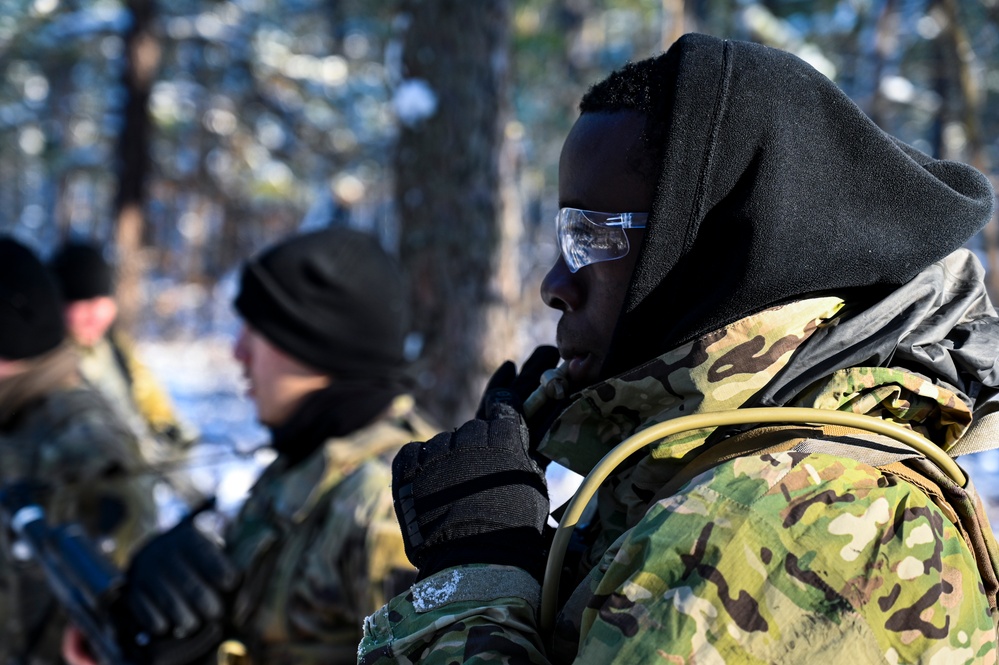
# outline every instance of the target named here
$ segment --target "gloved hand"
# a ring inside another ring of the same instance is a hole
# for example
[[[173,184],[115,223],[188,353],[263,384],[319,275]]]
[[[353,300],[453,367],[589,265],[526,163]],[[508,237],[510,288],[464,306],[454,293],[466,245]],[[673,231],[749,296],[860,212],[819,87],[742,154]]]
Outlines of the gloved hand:
[[[238,584],[238,573],[217,543],[199,531],[194,524],[195,511],[170,530],[152,539],[134,556],[126,573],[126,586],[117,606],[119,644],[135,661],[162,664],[190,662],[216,647],[223,637],[223,624],[226,614],[226,597]]]
[[[513,362],[507,361],[497,369],[488,382],[476,413],[476,418],[485,420],[493,417],[496,406],[500,404],[508,404],[523,416],[525,400],[539,387],[542,374],[547,370],[556,366],[559,360],[558,350],[552,346],[543,345],[536,348],[518,373]],[[530,435],[532,453],[564,405],[563,402],[549,399],[537,412],[525,419]],[[536,456],[536,461],[546,466],[548,461]]]
[[[519,413],[509,404],[499,403],[492,409],[492,419],[469,421],[453,432],[443,432],[424,443],[414,442],[403,447],[394,459],[392,489],[396,514],[402,529],[407,558],[419,569],[421,580],[450,566],[475,563],[488,563],[517,566],[526,570],[540,580],[543,576],[547,545],[544,530],[549,508],[544,472],[530,455],[528,431]]]

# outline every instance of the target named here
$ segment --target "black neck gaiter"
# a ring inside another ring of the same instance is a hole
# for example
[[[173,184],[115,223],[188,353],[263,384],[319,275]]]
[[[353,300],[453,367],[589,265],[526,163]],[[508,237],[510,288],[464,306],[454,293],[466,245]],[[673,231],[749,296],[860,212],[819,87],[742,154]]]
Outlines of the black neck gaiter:
[[[303,460],[330,438],[347,436],[374,421],[377,416],[386,410],[395,397],[406,391],[399,383],[381,380],[338,380],[327,387],[306,396],[299,407],[286,422],[279,426],[270,428],[273,448],[288,461],[289,466],[294,466]]]

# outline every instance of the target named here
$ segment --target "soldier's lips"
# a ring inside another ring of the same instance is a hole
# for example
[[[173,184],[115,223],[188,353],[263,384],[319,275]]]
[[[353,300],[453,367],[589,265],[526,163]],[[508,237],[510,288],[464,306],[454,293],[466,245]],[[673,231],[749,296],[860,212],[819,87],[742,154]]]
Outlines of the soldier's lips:
[[[570,382],[577,385],[582,385],[588,382],[589,375],[593,372],[596,361],[595,356],[591,353],[586,352],[582,353],[568,353],[563,356],[568,365],[566,374]]]

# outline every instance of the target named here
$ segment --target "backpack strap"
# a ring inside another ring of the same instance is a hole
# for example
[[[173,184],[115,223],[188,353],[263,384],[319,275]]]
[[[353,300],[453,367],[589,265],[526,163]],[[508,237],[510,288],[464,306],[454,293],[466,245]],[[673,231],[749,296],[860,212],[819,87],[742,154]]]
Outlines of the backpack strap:
[[[999,612],[996,605],[999,592],[999,549],[981,500],[969,477],[966,487],[960,486],[924,455],[902,443],[883,436],[841,426],[825,425],[777,425],[757,428],[725,439],[695,458],[657,492],[651,503],[672,496],[695,477],[710,469],[739,457],[792,452],[819,453],[852,459],[869,465],[915,487],[929,498],[957,528],[975,559],[985,593],[999,634]]]
[[[106,337],[115,363],[121,372],[127,386],[131,390],[134,383],[134,377],[129,357],[122,345],[121,341],[113,329],[106,335]]]
[[[952,457],[980,452],[999,448],[999,401],[990,400],[982,406],[978,407],[975,411],[973,420],[967,431],[961,436],[947,452]]]

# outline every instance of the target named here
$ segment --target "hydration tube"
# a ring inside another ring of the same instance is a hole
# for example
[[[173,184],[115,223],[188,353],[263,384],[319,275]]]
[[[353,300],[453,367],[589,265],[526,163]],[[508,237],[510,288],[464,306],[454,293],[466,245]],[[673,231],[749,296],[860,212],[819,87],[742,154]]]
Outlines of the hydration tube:
[[[550,635],[554,626],[560,574],[566,550],[573,530],[590,500],[607,477],[631,455],[649,444],[681,432],[732,425],[766,423],[839,425],[862,430],[886,436],[907,445],[923,455],[938,466],[962,488],[967,482],[964,473],[952,458],[925,437],[896,423],[856,413],[808,408],[782,407],[740,409],[684,416],[655,425],[633,435],[616,446],[601,459],[585,478],[569,503],[556,530],[547,562],[542,589],[540,624],[542,634]]]

